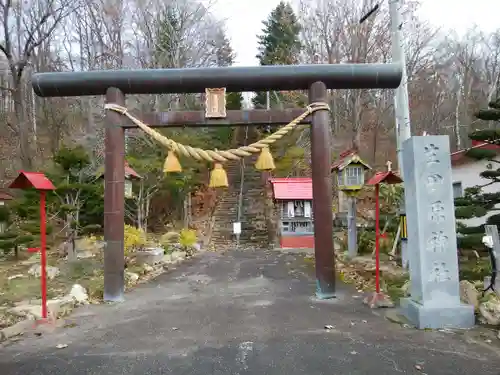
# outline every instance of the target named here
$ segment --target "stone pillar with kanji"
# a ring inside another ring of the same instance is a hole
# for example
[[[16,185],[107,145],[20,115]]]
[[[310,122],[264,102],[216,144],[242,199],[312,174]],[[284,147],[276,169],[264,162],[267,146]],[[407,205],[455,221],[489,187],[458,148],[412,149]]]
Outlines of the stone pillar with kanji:
[[[421,329],[458,328],[471,328],[474,324],[474,307],[460,303],[459,288],[458,261],[455,222],[449,140],[449,136],[422,136],[409,138],[403,145],[403,154],[405,177],[405,185],[408,244],[411,287],[411,297],[401,301],[404,313],[409,320]]]

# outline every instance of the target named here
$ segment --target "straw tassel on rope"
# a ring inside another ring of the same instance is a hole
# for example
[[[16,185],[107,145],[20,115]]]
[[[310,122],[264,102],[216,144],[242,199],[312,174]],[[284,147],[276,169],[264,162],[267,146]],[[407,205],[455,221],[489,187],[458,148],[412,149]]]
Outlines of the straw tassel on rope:
[[[255,166],[257,170],[266,171],[274,170],[275,168],[273,157],[270,151],[269,146],[266,146],[262,148],[258,158],[256,162]]]
[[[209,187],[211,188],[228,187],[228,179],[227,174],[223,167],[221,163],[215,163],[214,168],[211,172],[210,177]]]
[[[163,169],[164,173],[179,172],[183,171],[180,163],[176,155],[173,151],[169,150],[164,164],[164,168]]]

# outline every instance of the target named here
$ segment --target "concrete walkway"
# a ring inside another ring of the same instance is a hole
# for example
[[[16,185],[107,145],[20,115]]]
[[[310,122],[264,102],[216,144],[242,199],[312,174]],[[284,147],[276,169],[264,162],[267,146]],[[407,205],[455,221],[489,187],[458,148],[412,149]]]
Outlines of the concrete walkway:
[[[310,266],[299,254],[288,255],[274,252],[257,252],[206,253],[187,262],[171,273],[162,276],[154,283],[142,286],[127,294],[127,301],[118,305],[87,306],[78,310],[71,319],[74,323],[73,328],[62,328],[40,337],[30,337],[0,350],[0,371],[1,375],[54,374],[77,375],[151,374],[200,375],[223,374],[239,375],[250,374],[260,375],[375,374],[424,374],[455,375],[466,374],[499,375],[500,359],[495,352],[482,345],[466,344],[463,334],[417,331],[384,320],[380,311],[371,311],[346,287],[339,292],[339,298],[333,302],[319,302],[310,297],[315,287]],[[56,349],[57,344],[68,344],[66,348]],[[324,330],[325,325],[335,326],[330,330]]]

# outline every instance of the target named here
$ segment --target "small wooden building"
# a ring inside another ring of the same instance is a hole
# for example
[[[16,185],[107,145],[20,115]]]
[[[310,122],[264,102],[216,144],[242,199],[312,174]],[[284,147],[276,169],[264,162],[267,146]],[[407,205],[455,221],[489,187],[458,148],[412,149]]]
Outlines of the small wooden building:
[[[9,193],[0,189],[0,206],[4,206],[7,202],[13,199],[13,196]]]
[[[132,198],[133,196],[132,185],[132,180],[139,180],[143,178],[136,172],[136,171],[131,168],[127,161],[125,161],[125,165],[124,166],[125,170],[124,191],[124,197],[127,198]],[[97,173],[97,177],[103,179],[104,177],[104,166],[102,166],[98,169]]]
[[[312,193],[312,178],[272,178],[270,181],[272,185],[273,192],[273,196],[280,214],[280,223],[279,228],[281,248],[314,248],[314,228],[313,224]]]
[[[0,190],[0,206],[5,206],[7,202],[13,199],[13,196],[9,193],[5,191]],[[0,233],[4,233],[7,227],[7,223],[4,221],[2,217],[0,217]]]
[[[331,168],[333,180],[333,185],[337,198],[337,209],[335,215],[335,222],[337,227],[347,227],[347,213],[349,209],[349,196],[355,194],[360,191],[364,184],[365,172],[371,168],[368,164],[363,161],[355,151],[350,149],[340,154],[338,159],[333,164]]]

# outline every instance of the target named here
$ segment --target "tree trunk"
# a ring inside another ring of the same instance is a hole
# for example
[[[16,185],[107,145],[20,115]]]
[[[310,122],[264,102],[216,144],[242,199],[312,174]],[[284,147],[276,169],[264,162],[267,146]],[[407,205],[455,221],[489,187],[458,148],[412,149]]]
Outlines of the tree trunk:
[[[71,226],[73,220],[71,214],[67,214],[66,217],[66,222],[65,224],[67,228],[66,233],[67,252],[68,260],[70,261],[74,261],[77,259],[76,252],[74,237],[75,235],[73,230]]]
[[[143,230],[144,230],[144,222],[143,218],[144,206],[144,198],[143,200],[144,192],[144,184],[141,180],[140,187],[137,199],[137,227]]]
[[[27,170],[31,170],[33,165],[32,160],[32,155],[30,147],[29,136],[30,136],[29,125],[26,120],[27,116],[26,117],[25,107],[23,99],[22,84],[21,82],[14,82],[15,89],[13,92],[14,102],[14,106],[18,132],[20,147],[20,156],[21,162],[23,169]]]

